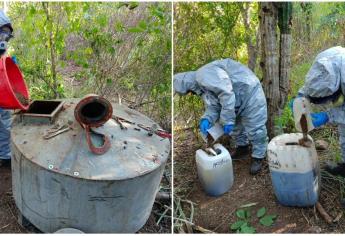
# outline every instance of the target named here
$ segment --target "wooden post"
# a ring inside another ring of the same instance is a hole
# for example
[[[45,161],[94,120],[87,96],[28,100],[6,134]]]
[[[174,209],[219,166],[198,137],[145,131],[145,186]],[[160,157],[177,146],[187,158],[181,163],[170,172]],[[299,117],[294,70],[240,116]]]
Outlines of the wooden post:
[[[261,66],[263,74],[263,83],[264,91],[266,96],[268,112],[268,118],[267,125],[269,139],[270,138],[274,137],[274,119],[278,110],[279,106],[280,91],[279,86],[279,63],[277,51],[277,17],[278,13],[276,8],[273,2],[260,2],[260,14],[259,18],[260,20],[262,48],[262,54],[260,66]]]
[[[262,53],[260,66],[261,66],[263,74],[263,86],[267,101],[268,115],[267,127],[268,131],[268,135],[271,140],[275,135],[275,118],[281,114],[281,111],[285,105],[289,89],[289,73],[291,61],[291,26],[292,4],[287,2],[276,3],[270,2],[260,2],[260,13],[259,17],[260,21],[260,27],[262,43]],[[278,40],[278,35],[277,26],[279,26],[280,32],[279,43]]]

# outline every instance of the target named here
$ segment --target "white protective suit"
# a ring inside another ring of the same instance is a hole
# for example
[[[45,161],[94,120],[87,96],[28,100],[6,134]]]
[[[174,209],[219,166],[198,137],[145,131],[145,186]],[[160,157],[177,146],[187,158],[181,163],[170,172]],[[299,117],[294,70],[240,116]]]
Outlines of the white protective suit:
[[[322,52],[318,54],[312,66],[308,72],[306,76],[305,82],[304,86],[300,89],[299,93],[307,97],[321,98],[330,96],[339,91],[345,96],[345,48],[339,47],[333,47]],[[339,134],[343,160],[345,163],[345,103],[341,106],[332,108],[327,111],[330,123],[338,125]]]
[[[236,126],[233,133],[236,138],[236,145],[241,146],[249,145],[249,140],[252,145],[252,157],[257,158],[264,158],[267,146],[267,131],[265,126],[267,119],[267,108],[266,99],[260,82],[253,72],[247,67],[231,59],[224,59],[215,61],[204,66],[197,70],[183,73],[179,73],[174,76],[174,91],[182,95],[190,91],[202,96],[205,106],[205,112],[202,118],[206,118],[213,124],[218,121],[223,125],[231,124]]]

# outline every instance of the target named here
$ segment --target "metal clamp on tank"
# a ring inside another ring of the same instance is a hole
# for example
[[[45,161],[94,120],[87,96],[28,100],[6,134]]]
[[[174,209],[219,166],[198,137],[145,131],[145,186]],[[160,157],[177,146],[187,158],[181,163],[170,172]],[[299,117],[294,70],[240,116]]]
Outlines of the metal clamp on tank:
[[[75,117],[81,126],[85,129],[86,133],[86,137],[89,148],[92,153],[99,155],[106,153],[109,149],[111,145],[109,138],[105,135],[92,130],[92,127],[99,127],[108,121],[112,116],[113,110],[112,106],[110,102],[104,98],[94,94],[89,94],[84,97],[77,105],[74,112]],[[91,133],[102,136],[103,141],[103,145],[97,148],[92,142],[91,137]]]

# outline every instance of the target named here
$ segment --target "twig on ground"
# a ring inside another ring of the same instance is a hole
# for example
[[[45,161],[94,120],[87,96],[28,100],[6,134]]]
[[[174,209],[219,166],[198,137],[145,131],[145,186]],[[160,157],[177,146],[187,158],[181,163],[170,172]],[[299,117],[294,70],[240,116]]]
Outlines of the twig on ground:
[[[193,223],[185,219],[174,217],[174,220],[180,221],[187,224],[191,226],[194,225]]]
[[[182,222],[191,226],[191,228],[197,231],[204,233],[210,233],[214,234],[215,232],[204,228],[200,226],[196,225],[193,223],[187,220],[179,218],[174,217],[174,221],[175,220]],[[178,224],[174,224],[175,228],[177,226],[181,227],[184,225]]]
[[[214,234],[216,233],[212,231],[204,228],[200,226],[194,225],[193,228],[197,231],[207,234]]]
[[[193,224],[194,212],[194,204],[192,201],[183,199],[177,196],[174,197],[175,209],[176,209],[174,213],[174,223],[175,221],[175,220],[184,222],[188,233],[193,233],[193,227],[192,229]],[[182,202],[184,202],[190,204],[190,216],[187,218],[182,208]],[[176,229],[180,232],[183,227],[184,226],[177,228],[175,225],[175,229]]]
[[[0,230],[4,229],[10,225],[11,224],[7,224],[7,225],[1,227]]]
[[[11,208],[10,204],[8,202],[7,204],[8,208],[13,218],[16,220],[16,217]]]
[[[316,220],[318,220],[317,212],[316,207],[314,204],[313,211],[314,215]]]
[[[303,209],[301,209],[302,216],[303,216],[306,221],[309,226],[310,224],[310,223],[308,219],[305,215],[303,211]]]
[[[322,189],[326,191],[330,194],[334,196],[335,195],[337,194],[335,193],[331,190],[330,191],[329,187],[324,187],[327,185],[323,186],[322,185]]]
[[[332,218],[329,215],[318,201],[316,204],[316,208],[322,217],[328,224],[332,224],[333,222]]]
[[[157,227],[158,226],[163,218],[166,217],[167,212],[171,209],[167,208],[166,208],[164,212],[162,213],[160,217],[156,223]]]
[[[273,232],[271,233],[275,234],[279,234],[285,232],[287,230],[292,229],[290,228],[294,228],[298,225],[295,223],[291,223],[293,224],[288,224],[284,226],[284,227]]]
[[[333,221],[333,223],[335,223],[339,221],[342,217],[343,216],[343,212],[341,210],[341,212],[337,214],[337,215]]]

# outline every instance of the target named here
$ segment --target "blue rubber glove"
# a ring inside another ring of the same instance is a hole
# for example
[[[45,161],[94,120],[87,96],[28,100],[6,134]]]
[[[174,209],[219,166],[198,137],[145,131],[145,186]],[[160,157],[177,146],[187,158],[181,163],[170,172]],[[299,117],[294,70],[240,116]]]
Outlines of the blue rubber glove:
[[[210,127],[211,128],[212,125],[211,124],[207,119],[201,119],[199,127],[201,132],[205,135],[207,135],[207,131]]]
[[[18,62],[16,56],[12,56],[11,58],[16,65],[18,65]]]
[[[230,124],[229,125],[225,125],[223,126],[224,134],[229,135],[232,131],[234,127],[234,125]]]
[[[320,112],[318,113],[311,113],[312,121],[312,122],[314,126],[315,127],[319,127],[325,124],[329,121],[329,118],[326,112]]]

